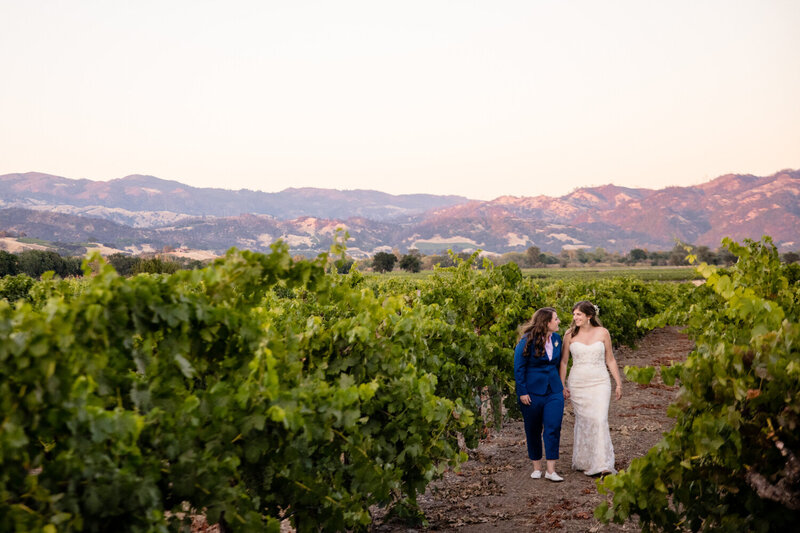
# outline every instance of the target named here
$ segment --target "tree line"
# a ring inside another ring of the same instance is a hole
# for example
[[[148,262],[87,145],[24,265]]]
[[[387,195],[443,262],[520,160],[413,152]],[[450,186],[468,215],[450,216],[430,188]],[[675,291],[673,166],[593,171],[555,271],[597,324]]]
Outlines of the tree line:
[[[44,273],[50,271],[63,278],[83,276],[81,256],[63,256],[54,251],[28,250],[17,253],[10,253],[0,249],[0,276],[24,274],[33,278],[39,278]],[[204,266],[200,261],[181,258],[171,258],[167,259],[157,256],[134,256],[120,253],[116,253],[106,257],[107,262],[113,266],[117,273],[123,276],[128,276],[143,273],[173,273],[183,269],[195,269]]]
[[[737,258],[725,247],[713,250],[706,246],[697,246],[678,243],[670,251],[650,251],[637,247],[624,254],[607,251],[603,248],[590,249],[564,249],[558,254],[543,252],[539,247],[531,246],[524,252],[511,252],[491,257],[491,262],[496,266],[513,263],[522,268],[532,268],[554,266],[590,266],[599,264],[639,266],[687,266],[687,245],[698,261],[712,265],[731,266]],[[411,249],[406,253],[380,251],[372,257],[362,260],[346,257],[337,260],[334,265],[338,273],[346,273],[352,268],[383,273],[398,269],[413,273],[432,269],[436,265],[443,267],[453,267],[457,261],[468,259],[472,253],[464,252],[426,255],[415,249]],[[62,255],[55,251],[31,250],[14,253],[0,250],[0,276],[24,274],[37,279],[45,272],[52,271],[61,278],[82,276],[81,256]],[[143,273],[172,273],[185,269],[196,269],[204,266],[204,262],[194,259],[149,255],[136,256],[116,252],[105,259],[122,277]],[[781,260],[788,264],[800,261],[800,252],[790,251],[781,254]]]
[[[635,248],[624,254],[609,252],[601,247],[594,249],[564,249],[558,254],[542,252],[539,247],[531,246],[524,252],[510,252],[489,258],[495,266],[513,263],[522,268],[534,268],[558,265],[562,267],[573,266],[587,266],[601,264],[612,264],[634,266],[688,266],[687,251],[700,261],[710,265],[729,266],[736,262],[737,257],[724,246],[712,251],[708,246],[699,246],[677,242],[670,251],[649,251],[645,249]],[[395,267],[410,272],[432,269],[435,264],[444,267],[454,266],[456,260],[464,260],[471,255],[467,251],[454,254],[439,254],[423,255],[419,250],[411,249],[405,255],[398,252],[378,252],[372,258],[358,262],[352,259],[342,263],[340,270],[344,274],[354,265],[360,269],[370,269],[380,273],[392,271]],[[781,254],[781,261],[788,264],[800,261],[800,253],[792,251]]]

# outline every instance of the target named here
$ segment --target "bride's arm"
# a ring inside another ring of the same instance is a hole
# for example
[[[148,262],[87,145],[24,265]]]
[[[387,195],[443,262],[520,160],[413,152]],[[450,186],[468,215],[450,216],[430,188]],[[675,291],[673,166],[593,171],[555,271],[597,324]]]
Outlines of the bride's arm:
[[[571,337],[569,333],[566,333],[562,340],[562,346],[559,370],[559,374],[564,390],[564,396],[567,400],[570,396],[570,392],[566,384],[566,378],[568,362],[570,354],[569,347]]]
[[[616,383],[615,397],[618,401],[622,395],[622,385],[619,371],[617,363],[613,354],[613,350],[610,335],[606,329],[604,336],[605,358],[607,366]]]

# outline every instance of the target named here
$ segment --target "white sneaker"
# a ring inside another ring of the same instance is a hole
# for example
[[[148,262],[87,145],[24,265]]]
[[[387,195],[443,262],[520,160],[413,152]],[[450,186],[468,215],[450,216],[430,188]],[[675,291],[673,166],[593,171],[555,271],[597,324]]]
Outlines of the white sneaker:
[[[545,474],[545,478],[551,481],[555,482],[559,482],[563,481],[563,478],[556,473],[554,472],[552,473],[547,473]]]
[[[539,470],[535,470],[531,473],[530,477],[534,479],[540,479],[542,475],[541,471]]]

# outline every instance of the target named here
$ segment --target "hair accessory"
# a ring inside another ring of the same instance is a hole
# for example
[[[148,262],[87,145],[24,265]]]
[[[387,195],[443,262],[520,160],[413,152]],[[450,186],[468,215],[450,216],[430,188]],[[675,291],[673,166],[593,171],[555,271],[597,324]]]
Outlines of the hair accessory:
[[[598,306],[594,304],[592,304],[595,311],[596,316],[599,316],[600,312],[600,310]]]

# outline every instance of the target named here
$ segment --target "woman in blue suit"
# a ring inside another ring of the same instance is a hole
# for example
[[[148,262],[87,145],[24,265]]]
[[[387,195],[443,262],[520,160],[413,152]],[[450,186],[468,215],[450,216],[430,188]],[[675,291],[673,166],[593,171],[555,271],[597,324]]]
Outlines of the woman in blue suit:
[[[555,462],[559,457],[559,445],[564,403],[564,388],[559,373],[562,343],[561,337],[557,332],[560,322],[555,309],[547,307],[536,311],[530,320],[520,327],[520,335],[515,351],[514,367],[518,403],[523,415],[528,454],[533,463],[533,470],[531,477],[535,479],[541,478],[542,440],[546,454],[546,479],[557,482],[564,479],[555,472]]]

